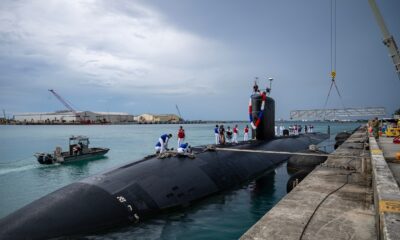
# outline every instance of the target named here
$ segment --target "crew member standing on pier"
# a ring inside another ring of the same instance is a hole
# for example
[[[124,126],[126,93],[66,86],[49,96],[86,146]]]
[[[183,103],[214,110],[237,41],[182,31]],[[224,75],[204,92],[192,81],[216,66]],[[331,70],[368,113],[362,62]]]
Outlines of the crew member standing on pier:
[[[220,142],[219,133],[219,127],[217,124],[214,130],[215,136],[215,143],[217,146]]]
[[[246,127],[244,129],[244,141],[248,141],[249,138],[248,137],[249,128],[247,124]]]
[[[168,146],[168,142],[171,137],[172,139],[172,134],[165,134],[161,135],[159,139],[160,147],[160,153],[161,153],[167,150]]]
[[[236,126],[233,128],[233,143],[238,143],[237,136],[238,138],[238,125],[234,125]]]
[[[373,132],[373,136],[377,139],[379,139],[379,124],[380,126],[379,121],[377,117],[373,120],[372,124]]]
[[[180,146],[183,142],[185,137],[185,132],[182,126],[179,127],[181,128],[179,128],[177,136],[178,140],[178,149]]]

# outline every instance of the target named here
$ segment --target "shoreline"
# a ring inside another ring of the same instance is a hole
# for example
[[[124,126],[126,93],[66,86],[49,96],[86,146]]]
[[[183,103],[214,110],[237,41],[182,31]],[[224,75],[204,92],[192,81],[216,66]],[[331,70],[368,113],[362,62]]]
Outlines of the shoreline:
[[[226,121],[220,120],[222,121],[212,120],[195,120],[193,121],[167,122],[130,122],[108,123],[84,123],[72,122],[68,123],[66,122],[62,123],[58,122],[51,123],[25,122],[0,122],[0,125],[149,125],[172,124],[176,125],[179,124],[215,124],[244,123],[248,123],[248,121],[240,120]],[[302,121],[284,120],[280,120],[275,122],[284,123],[340,123],[360,123],[367,122],[367,120],[341,121],[336,120],[328,121]]]

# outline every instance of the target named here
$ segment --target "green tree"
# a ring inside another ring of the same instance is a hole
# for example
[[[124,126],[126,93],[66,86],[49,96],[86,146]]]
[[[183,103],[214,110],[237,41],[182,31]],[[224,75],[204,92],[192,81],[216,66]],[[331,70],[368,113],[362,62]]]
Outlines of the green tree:
[[[396,110],[394,114],[396,115],[400,115],[400,108]]]

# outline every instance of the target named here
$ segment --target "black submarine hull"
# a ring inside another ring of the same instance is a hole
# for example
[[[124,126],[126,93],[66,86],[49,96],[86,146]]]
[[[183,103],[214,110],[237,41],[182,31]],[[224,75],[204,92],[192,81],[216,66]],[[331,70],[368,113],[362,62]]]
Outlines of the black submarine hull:
[[[196,148],[195,158],[175,157],[160,159],[156,157],[149,157],[85,179],[62,188],[33,202],[0,220],[0,239],[45,239],[63,236],[68,236],[94,232],[128,224],[134,224],[170,208],[185,207],[196,201],[211,195],[234,187],[261,176],[267,171],[289,158],[288,155],[219,151],[200,151],[204,148]],[[282,138],[276,138],[269,141],[252,141],[234,146],[224,146],[228,148],[249,149],[283,151],[297,151],[307,149],[310,144],[317,144],[328,137],[324,134],[309,134],[292,137]]]

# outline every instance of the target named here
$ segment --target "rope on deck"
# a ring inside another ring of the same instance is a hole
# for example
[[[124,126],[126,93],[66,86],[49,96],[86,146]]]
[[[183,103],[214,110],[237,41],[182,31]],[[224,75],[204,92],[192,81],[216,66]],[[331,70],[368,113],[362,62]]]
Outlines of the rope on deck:
[[[362,155],[360,156],[347,155],[335,154],[331,154],[311,153],[296,152],[276,151],[258,150],[246,149],[242,149],[224,148],[215,148],[215,150],[222,151],[242,152],[253,153],[273,154],[291,155],[310,156],[317,156],[330,157],[328,156],[334,157],[338,157],[355,158],[359,158],[366,157]]]

